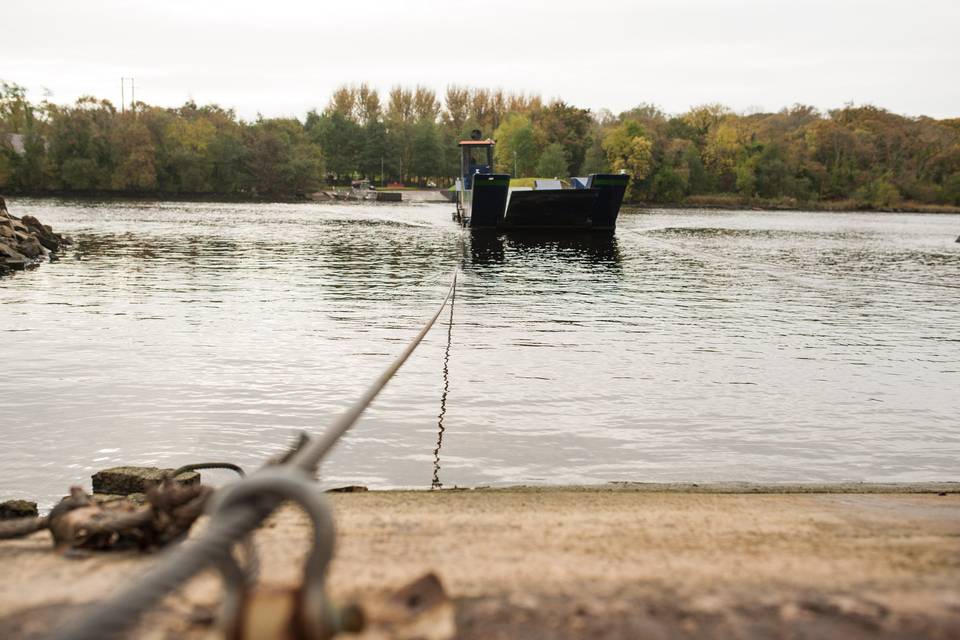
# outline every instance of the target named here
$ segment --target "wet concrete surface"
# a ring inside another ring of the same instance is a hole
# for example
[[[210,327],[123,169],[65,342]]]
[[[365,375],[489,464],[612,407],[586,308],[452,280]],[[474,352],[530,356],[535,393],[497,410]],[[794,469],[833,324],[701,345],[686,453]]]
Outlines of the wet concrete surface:
[[[337,550],[328,585],[340,600],[360,599],[398,586],[428,571],[437,572],[455,603],[459,638],[687,637],[798,638],[953,638],[960,633],[960,495],[953,493],[722,493],[624,489],[600,488],[366,492],[329,495],[338,523]],[[66,620],[78,605],[99,599],[128,583],[156,558],[124,553],[69,559],[53,553],[46,533],[0,544],[0,560],[6,571],[0,586],[0,636],[25,637]],[[210,631],[221,593],[217,577],[203,573],[165,601],[134,632],[135,637],[204,637]],[[283,508],[256,533],[262,563],[264,584],[291,584],[297,580],[310,529],[305,516],[291,508]]]

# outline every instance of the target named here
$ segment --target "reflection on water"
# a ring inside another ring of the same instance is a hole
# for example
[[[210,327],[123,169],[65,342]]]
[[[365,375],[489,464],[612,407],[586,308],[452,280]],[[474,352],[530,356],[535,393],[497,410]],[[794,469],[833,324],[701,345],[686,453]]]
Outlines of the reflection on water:
[[[568,232],[554,232],[550,233],[527,231],[508,234],[485,232],[472,232],[468,240],[470,262],[475,265],[503,264],[508,251],[522,255],[529,254],[544,256],[554,256],[562,260],[612,267],[619,266],[620,256],[616,236],[605,233],[580,234]]]
[[[445,205],[304,205],[51,202],[17,200],[10,210],[33,215],[78,239],[76,250],[57,263],[0,280],[0,335],[7,375],[0,389],[0,419],[5,455],[0,458],[0,496],[38,497],[47,504],[96,469],[121,463],[173,465],[220,458],[252,468],[303,430],[321,430],[374,378],[412,336],[444,295],[453,266],[463,264],[452,327],[438,326],[325,465],[323,481],[384,487],[636,481],[712,481],[959,480],[960,313],[952,287],[960,283],[959,216],[668,211],[625,215],[614,237],[461,235]]]

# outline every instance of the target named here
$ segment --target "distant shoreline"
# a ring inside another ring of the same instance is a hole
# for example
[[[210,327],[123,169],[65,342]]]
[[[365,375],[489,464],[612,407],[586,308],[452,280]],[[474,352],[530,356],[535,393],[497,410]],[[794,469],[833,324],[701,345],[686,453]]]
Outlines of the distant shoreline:
[[[873,213],[960,214],[960,207],[948,205],[939,205],[905,202],[896,207],[874,208],[859,206],[851,200],[788,203],[765,200],[742,200],[735,196],[694,196],[682,202],[624,202],[624,209],[629,210],[684,209],[700,209],[775,212]],[[91,202],[168,202],[173,203],[290,204],[324,202],[307,195],[275,196],[265,197],[222,194],[199,194],[183,195],[159,193],[73,192],[58,192],[28,193],[8,193],[7,198],[27,198],[41,200],[73,200]],[[390,188],[381,191],[395,191]]]
[[[237,203],[301,203],[314,201],[306,195],[293,195],[257,196],[214,193],[180,194],[157,192],[146,193],[138,192],[90,191],[60,191],[52,192],[5,192],[7,199],[27,198],[42,200],[74,200],[92,202],[156,202]]]

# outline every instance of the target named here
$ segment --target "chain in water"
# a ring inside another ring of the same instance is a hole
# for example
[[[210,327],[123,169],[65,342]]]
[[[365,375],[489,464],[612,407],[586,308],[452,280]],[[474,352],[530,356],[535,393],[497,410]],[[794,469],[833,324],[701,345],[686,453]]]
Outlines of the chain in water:
[[[449,363],[451,346],[454,309],[456,294],[456,287],[454,286],[451,298],[446,347],[443,362],[443,391],[441,397],[440,411],[438,417],[438,432],[437,445],[434,451],[434,463],[433,476],[431,486],[432,489],[438,489],[442,488],[442,484],[439,478],[440,468],[440,451],[442,447],[443,437],[445,429],[443,423],[447,407],[447,398],[449,390]]]

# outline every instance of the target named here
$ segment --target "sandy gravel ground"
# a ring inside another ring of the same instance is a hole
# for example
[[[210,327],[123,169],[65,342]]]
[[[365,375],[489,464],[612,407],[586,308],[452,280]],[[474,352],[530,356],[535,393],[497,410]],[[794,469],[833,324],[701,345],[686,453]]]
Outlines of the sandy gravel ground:
[[[437,572],[454,601],[458,637],[469,638],[694,638],[960,638],[960,494],[882,493],[723,493],[709,487],[676,490],[623,488],[540,489],[347,493],[330,495],[340,534],[329,586],[339,599],[363,598],[400,585],[430,570]],[[157,559],[129,553],[99,554],[77,560],[53,553],[46,532],[25,539],[0,543],[0,638],[29,637],[65,620],[81,606],[119,588]],[[147,638],[208,637],[220,592],[217,578],[210,572],[195,579],[146,618],[133,635]],[[295,582],[310,527],[296,509],[284,508],[257,535],[265,583]]]

